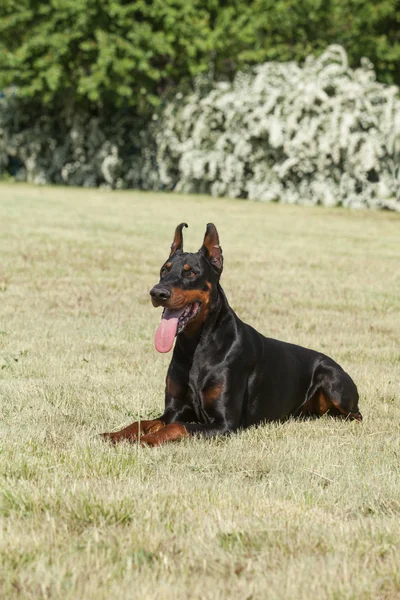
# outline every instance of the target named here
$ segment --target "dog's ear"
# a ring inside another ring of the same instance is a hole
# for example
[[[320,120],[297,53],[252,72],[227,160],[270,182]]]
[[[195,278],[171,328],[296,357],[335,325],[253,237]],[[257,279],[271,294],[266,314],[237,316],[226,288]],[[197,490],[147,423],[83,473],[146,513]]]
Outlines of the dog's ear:
[[[208,259],[211,264],[218,274],[221,274],[223,267],[223,260],[222,249],[219,244],[219,238],[217,230],[214,224],[210,223],[206,226],[206,231],[202,246],[199,251]]]
[[[187,223],[181,223],[176,227],[173,242],[171,246],[171,249],[170,256],[179,251],[182,252],[183,250],[183,240],[182,231],[183,227],[188,227]]]

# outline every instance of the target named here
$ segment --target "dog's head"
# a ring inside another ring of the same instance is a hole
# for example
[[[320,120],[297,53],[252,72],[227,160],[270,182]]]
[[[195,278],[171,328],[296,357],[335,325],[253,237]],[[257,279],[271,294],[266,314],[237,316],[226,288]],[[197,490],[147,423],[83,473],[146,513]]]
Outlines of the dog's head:
[[[187,227],[187,223],[182,223],[176,228],[170,254],[160,270],[160,281],[150,291],[152,302],[155,307],[162,306],[164,309],[161,321],[156,333],[155,340],[156,349],[160,352],[167,352],[171,350],[175,337],[184,331],[188,335],[193,335],[204,322],[209,312],[223,268],[223,258],[217,230],[214,224],[208,223],[202,246],[197,253],[187,253],[183,251],[183,238],[182,233],[183,227]]]

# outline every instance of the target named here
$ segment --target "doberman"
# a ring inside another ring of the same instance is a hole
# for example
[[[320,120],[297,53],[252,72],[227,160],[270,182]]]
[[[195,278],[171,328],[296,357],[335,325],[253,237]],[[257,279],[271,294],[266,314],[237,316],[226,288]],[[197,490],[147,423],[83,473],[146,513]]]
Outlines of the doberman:
[[[183,252],[182,228],[188,225],[182,222],[176,229],[169,257],[161,268],[160,282],[150,290],[153,306],[163,308],[162,318],[155,335],[155,347],[160,352],[169,352],[176,341],[166,380],[164,414],[157,419],[136,422],[118,432],[101,434],[113,442],[122,440],[140,441],[143,445],[155,446],[195,434],[201,434],[210,437],[269,421],[283,420],[290,416],[321,416],[325,413],[361,422],[362,417],[359,411],[357,387],[351,378],[334,360],[319,352],[292,344],[265,337],[249,325],[241,321],[229,305],[219,282],[223,267],[223,257],[216,226],[208,223],[202,247],[196,254]]]

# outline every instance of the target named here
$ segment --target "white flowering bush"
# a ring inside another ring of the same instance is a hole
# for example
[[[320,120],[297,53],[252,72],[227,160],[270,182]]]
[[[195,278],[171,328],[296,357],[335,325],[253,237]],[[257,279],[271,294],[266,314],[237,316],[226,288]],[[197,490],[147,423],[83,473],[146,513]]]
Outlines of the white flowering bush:
[[[360,69],[349,69],[345,52],[341,46],[331,46],[319,58],[309,57],[304,64],[270,62],[257,67],[249,73],[238,73],[233,83],[216,83],[206,95],[198,91],[183,99],[179,96],[165,108],[160,132],[157,137],[158,161],[161,181],[167,186],[178,191],[211,193],[216,196],[226,196],[292,203],[376,207],[400,210],[400,185],[397,177],[400,145],[400,103],[397,87],[378,84],[370,61],[364,59]]]

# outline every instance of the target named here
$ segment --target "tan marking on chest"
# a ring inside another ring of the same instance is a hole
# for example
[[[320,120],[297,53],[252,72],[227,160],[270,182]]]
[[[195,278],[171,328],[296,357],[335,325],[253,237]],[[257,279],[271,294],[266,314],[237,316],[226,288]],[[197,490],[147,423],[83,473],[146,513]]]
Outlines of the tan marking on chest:
[[[167,375],[166,382],[166,390],[167,394],[173,398],[179,399],[183,399],[186,395],[187,390],[186,390],[184,385],[168,376]]]
[[[202,393],[202,398],[205,405],[208,406],[212,405],[216,401],[220,398],[224,390],[224,386],[223,383],[219,383],[205,389]]]

